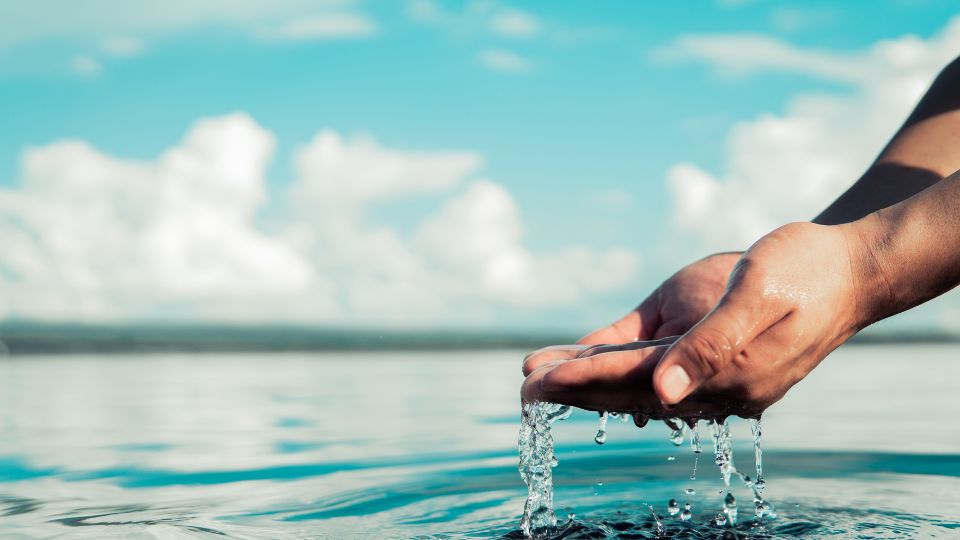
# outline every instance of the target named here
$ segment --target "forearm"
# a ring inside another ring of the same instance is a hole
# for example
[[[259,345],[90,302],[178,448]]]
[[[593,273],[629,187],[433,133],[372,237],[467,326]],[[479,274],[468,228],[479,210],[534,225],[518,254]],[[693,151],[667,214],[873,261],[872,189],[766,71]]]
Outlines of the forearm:
[[[960,173],[951,176],[937,185],[893,206],[873,213],[855,222],[842,226],[848,234],[851,251],[855,253],[854,273],[862,307],[862,321],[864,326],[921,304],[954,288],[960,281]]]
[[[820,224],[835,224],[851,222],[872,212],[904,200],[936,183],[960,168],[960,58],[944,68],[903,126],[894,136],[867,172],[849,189],[813,220]]]

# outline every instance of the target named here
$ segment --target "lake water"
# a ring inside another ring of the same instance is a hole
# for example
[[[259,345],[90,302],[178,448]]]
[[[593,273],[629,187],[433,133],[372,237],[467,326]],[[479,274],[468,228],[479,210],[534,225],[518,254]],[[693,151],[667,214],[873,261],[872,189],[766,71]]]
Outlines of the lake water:
[[[526,490],[516,469],[521,350],[471,352],[12,357],[0,362],[0,538],[443,538],[516,536]],[[689,446],[674,448],[662,423],[641,430],[612,420],[606,446],[595,445],[596,413],[581,412],[554,427],[560,465],[555,471],[557,509],[567,537],[650,537],[656,533],[648,504],[654,506],[671,536],[695,538],[960,538],[960,346],[853,346],[841,349],[764,416],[764,473],[778,517],[760,524],[742,523],[735,533],[708,525],[721,506],[721,478],[712,460],[708,436],[695,481],[689,480],[694,461]],[[752,468],[752,442],[746,421],[733,421],[736,465],[746,472]],[[687,524],[665,514],[669,499],[690,503],[694,518]],[[739,490],[744,507],[750,509],[746,490]]]

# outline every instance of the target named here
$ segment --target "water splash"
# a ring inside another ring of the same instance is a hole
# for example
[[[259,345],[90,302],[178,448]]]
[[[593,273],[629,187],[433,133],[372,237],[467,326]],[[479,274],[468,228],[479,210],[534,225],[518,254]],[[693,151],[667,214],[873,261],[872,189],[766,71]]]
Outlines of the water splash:
[[[736,525],[738,512],[736,499],[731,492],[727,492],[724,501],[723,513],[726,517],[726,520],[731,526]]]
[[[692,514],[691,507],[690,503],[685,503],[684,508],[680,515],[680,519],[683,521],[688,521],[692,518]]]
[[[527,537],[539,538],[550,534],[556,527],[557,521],[553,508],[553,486],[552,469],[557,463],[553,448],[553,438],[549,425],[555,421],[569,417],[572,409],[568,406],[544,402],[523,403],[518,444],[520,458],[519,469],[521,476],[528,487],[528,494],[520,527]]]
[[[601,445],[605,443],[607,437],[606,433],[606,429],[608,418],[608,412],[604,411],[600,413],[598,430],[596,435],[594,439],[596,443]]]
[[[653,506],[648,504],[652,516],[655,522],[656,526],[656,537],[659,538],[665,533],[665,529],[660,519],[657,515]],[[673,501],[674,503],[677,501]]]

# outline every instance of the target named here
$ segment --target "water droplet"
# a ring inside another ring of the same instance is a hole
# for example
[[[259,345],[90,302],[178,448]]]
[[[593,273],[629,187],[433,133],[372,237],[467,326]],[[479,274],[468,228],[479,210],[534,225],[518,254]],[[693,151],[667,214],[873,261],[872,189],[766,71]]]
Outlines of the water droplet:
[[[676,446],[680,446],[683,444],[684,436],[684,423],[678,418],[673,418],[665,421],[665,423],[671,428],[670,441]]]
[[[551,467],[557,467],[559,463],[559,462],[556,456],[552,456],[551,459]]]
[[[761,422],[759,418],[749,420],[751,430],[754,440],[756,478],[754,488],[757,492],[762,492],[765,487],[765,483],[763,479],[762,468],[762,460],[761,437],[762,433],[761,426]]]
[[[692,518],[691,505],[688,503],[686,503],[683,510],[680,515],[680,519],[683,521],[688,521]]]
[[[699,421],[692,423],[690,439],[692,451],[697,454],[702,453],[702,444],[699,433],[698,429]]]
[[[668,504],[667,512],[671,516],[677,515],[680,511],[678,502],[674,499],[671,499]]]
[[[608,412],[604,411],[600,413],[598,430],[596,435],[594,439],[597,444],[604,444],[606,441],[606,427],[608,419]]]
[[[564,405],[549,404],[555,407],[546,413],[546,421],[551,424],[557,421],[565,420],[570,417],[573,411],[572,407]]]
[[[695,488],[687,488],[683,491],[688,495],[695,495],[696,493],[696,492]]]
[[[668,462],[669,461],[675,461],[676,459],[676,457],[671,455],[667,457]]]
[[[771,509],[768,503],[762,501],[757,503],[755,507],[755,514],[757,518],[763,518],[770,514]]]

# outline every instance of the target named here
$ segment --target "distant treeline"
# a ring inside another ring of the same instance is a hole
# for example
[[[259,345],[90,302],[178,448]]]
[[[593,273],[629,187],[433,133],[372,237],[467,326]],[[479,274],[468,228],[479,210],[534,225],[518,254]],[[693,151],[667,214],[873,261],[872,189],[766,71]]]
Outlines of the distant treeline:
[[[295,327],[185,325],[104,326],[9,323],[0,326],[0,354],[23,355],[38,354],[161,352],[324,351],[422,350],[533,349],[547,345],[573,342],[579,337],[571,333],[440,331],[378,331],[366,329],[347,329]],[[941,333],[905,333],[869,333],[856,336],[850,343],[865,345],[901,343],[960,343],[960,335]]]
[[[0,326],[0,354],[23,355],[32,354],[160,352],[319,351],[424,350],[516,349],[533,349],[552,344],[575,342],[578,336],[569,334],[451,331],[386,331],[298,327],[183,325],[115,326],[8,324]]]

